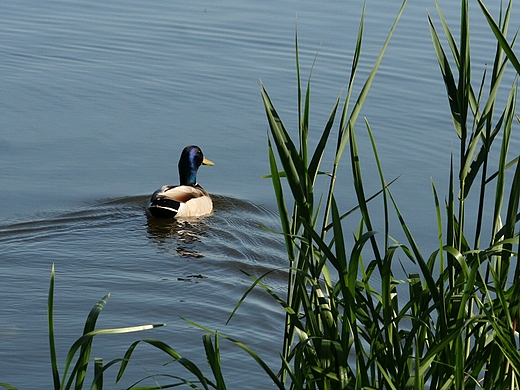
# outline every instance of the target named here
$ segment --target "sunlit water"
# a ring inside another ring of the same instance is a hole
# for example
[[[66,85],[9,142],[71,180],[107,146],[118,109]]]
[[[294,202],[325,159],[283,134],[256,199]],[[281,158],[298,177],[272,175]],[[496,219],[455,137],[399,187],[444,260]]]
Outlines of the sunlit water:
[[[126,346],[138,338],[149,337],[165,341],[187,357],[205,366],[200,331],[181,319],[186,318],[246,342],[275,369],[279,366],[283,313],[267,294],[255,290],[228,325],[227,318],[252,281],[243,272],[257,275],[286,265],[281,237],[260,227],[278,228],[270,180],[259,178],[268,172],[266,141],[267,126],[259,92],[261,78],[287,127],[294,131],[297,116],[294,47],[294,35],[297,24],[303,75],[306,79],[317,51],[312,88],[311,140],[316,141],[338,94],[347,83],[363,2],[190,1],[51,1],[39,2],[6,0],[0,6],[0,232],[0,380],[22,388],[49,388],[52,382],[47,339],[46,307],[51,265],[56,267],[55,316],[58,353],[62,362],[68,348],[81,333],[85,317],[93,305],[109,291],[112,295],[98,322],[101,328],[166,322],[168,326],[141,334],[101,337],[95,341],[94,354],[108,360],[121,357]],[[430,181],[433,177],[443,197],[450,154],[456,143],[442,81],[432,46],[426,15],[436,10],[433,1],[411,1],[397,29],[363,111],[375,134],[382,163],[389,180],[402,174],[392,190],[421,246],[435,247],[436,231]],[[176,162],[183,146],[196,143],[216,165],[200,169],[199,182],[214,196],[215,214],[197,221],[150,222],[143,211],[148,195],[163,184],[176,184]],[[364,41],[358,81],[366,77],[400,6],[399,2],[367,1]],[[223,343],[223,360],[229,388],[270,388],[269,380],[244,352]],[[492,37],[478,9],[472,3],[473,65],[478,78],[494,53]],[[178,374],[183,371],[173,365],[161,366],[169,359],[150,348],[142,345],[125,385],[155,372]],[[368,190],[377,191],[379,185],[362,122],[357,129]],[[338,200],[346,210],[356,205],[346,165],[338,184]],[[456,26],[459,13],[457,2],[440,2],[448,21]],[[265,281],[279,294],[285,291],[284,273],[273,272]],[[356,230],[355,218],[349,228]]]

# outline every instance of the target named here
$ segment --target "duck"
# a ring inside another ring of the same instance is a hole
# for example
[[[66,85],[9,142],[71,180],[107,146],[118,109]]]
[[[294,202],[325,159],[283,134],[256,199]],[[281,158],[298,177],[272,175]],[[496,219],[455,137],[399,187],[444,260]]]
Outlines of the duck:
[[[185,147],[182,151],[178,164],[179,178],[180,184],[175,186],[171,185],[165,185],[153,193],[147,206],[146,210],[148,215],[157,218],[169,218],[198,217],[208,215],[213,212],[213,203],[211,198],[207,192],[197,183],[197,171],[201,165],[215,166],[213,162],[205,158],[202,151],[198,146],[192,145]]]

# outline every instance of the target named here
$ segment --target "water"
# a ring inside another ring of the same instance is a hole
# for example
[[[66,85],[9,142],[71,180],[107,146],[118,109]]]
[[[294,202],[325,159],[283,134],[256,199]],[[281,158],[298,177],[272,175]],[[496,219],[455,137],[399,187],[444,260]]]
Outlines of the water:
[[[202,332],[194,330],[179,318],[184,317],[223,332],[230,332],[246,340],[251,337],[244,323],[252,318],[265,324],[264,333],[251,340],[264,355],[281,341],[276,328],[282,319],[281,310],[274,305],[267,305],[268,298],[255,293],[243,312],[256,311],[246,316],[240,312],[230,326],[223,329],[231,310],[249,284],[242,272],[261,273],[283,265],[280,245],[267,231],[258,229],[257,224],[272,225],[273,213],[248,202],[216,196],[214,200],[219,212],[210,218],[197,221],[148,221],[144,214],[145,197],[136,196],[90,205],[69,213],[55,215],[3,227],[0,233],[2,246],[10,249],[4,257],[3,277],[8,283],[3,284],[2,337],[2,361],[10,361],[13,367],[1,373],[13,383],[29,385],[36,383],[49,383],[46,331],[46,298],[51,263],[56,266],[56,323],[61,355],[65,356],[68,347],[81,332],[87,313],[94,304],[108,292],[112,294],[106,309],[100,317],[99,327],[131,326],[149,323],[168,323],[168,328],[144,335],[148,337],[159,337],[203,363],[201,348],[197,348]],[[98,344],[106,361],[122,356],[125,348],[139,336],[105,337]],[[283,289],[283,274],[276,273],[268,279],[276,289]],[[160,354],[155,353],[157,367],[168,360]],[[138,368],[139,375],[145,376],[146,372]],[[19,347],[22,339],[27,349]],[[29,358],[34,352],[37,356],[36,360]],[[17,267],[5,267],[6,262]],[[35,373],[28,379],[27,372]],[[190,343],[185,334],[190,334]]]
[[[145,1],[6,1],[0,5],[0,218],[0,298],[0,380],[22,388],[49,388],[52,382],[46,335],[46,303],[51,265],[56,267],[55,318],[60,360],[80,332],[89,309],[108,292],[112,295],[99,320],[99,328],[168,322],[168,326],[141,334],[107,337],[95,341],[94,354],[108,360],[121,357],[125,347],[137,338],[152,337],[168,342],[182,354],[204,366],[200,331],[181,320],[181,316],[246,342],[277,369],[283,313],[270,297],[258,290],[251,295],[228,326],[224,325],[231,311],[251,282],[241,271],[256,275],[286,265],[280,237],[257,226],[278,227],[270,181],[259,178],[268,172],[266,141],[267,126],[259,92],[260,77],[289,129],[295,130],[296,106],[294,59],[294,34],[297,23],[303,76],[308,74],[316,52],[320,52],[313,71],[311,137],[315,142],[341,89],[346,85],[363,2],[311,2],[193,1],[189,2]],[[434,14],[434,2],[411,1],[390,45],[363,112],[373,128],[388,179],[402,174],[393,191],[420,244],[435,247],[435,228],[430,178],[434,179],[443,195],[451,150],[456,145],[444,89],[432,45],[426,18],[428,8]],[[158,223],[148,222],[143,209],[149,194],[162,185],[176,183],[176,163],[182,147],[196,143],[216,165],[200,169],[199,181],[215,198],[215,214],[199,221]],[[379,0],[367,3],[365,30],[359,80],[367,75],[401,4]],[[243,352],[224,343],[222,349],[229,388],[268,388],[270,382]],[[493,54],[493,39],[479,11],[472,4],[474,67],[480,73]],[[171,366],[161,367],[167,358],[143,346],[139,361],[126,380],[127,385],[151,372],[180,373]],[[358,129],[367,185],[375,191],[377,184],[368,142]],[[347,209],[355,204],[346,167],[340,180],[339,197]],[[456,26],[459,11],[456,3],[440,2],[448,21]],[[267,281],[274,290],[283,294],[285,282],[282,272],[272,274]]]

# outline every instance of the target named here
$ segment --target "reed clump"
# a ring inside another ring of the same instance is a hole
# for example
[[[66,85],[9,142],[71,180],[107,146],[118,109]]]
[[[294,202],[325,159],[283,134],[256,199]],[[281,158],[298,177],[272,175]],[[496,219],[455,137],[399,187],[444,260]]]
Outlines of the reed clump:
[[[356,138],[355,126],[359,112],[385,49],[385,44],[355,103],[351,105],[351,93],[360,51],[356,50],[346,97],[339,120],[334,162],[329,172],[329,191],[317,201],[313,186],[321,170],[320,164],[340,102],[339,97],[316,147],[311,153],[308,146],[310,81],[303,95],[298,71],[299,120],[298,137],[294,140],[284,126],[264,87],[262,93],[270,128],[269,149],[271,172],[290,264],[287,299],[278,299],[286,309],[285,338],[280,376],[290,389],[404,389],[519,388],[520,358],[517,325],[520,312],[520,266],[518,262],[520,175],[518,151],[509,156],[517,93],[517,81],[510,87],[504,108],[498,107],[497,100],[508,59],[515,64],[514,52],[506,41],[512,2],[501,11],[499,24],[495,23],[483,4],[479,2],[498,40],[490,76],[485,73],[475,86],[472,82],[468,1],[461,1],[460,42],[454,38],[437,3],[437,10],[447,43],[447,50],[442,44],[432,19],[428,18],[433,44],[447,92],[455,133],[459,141],[458,153],[453,155],[449,178],[449,191],[443,206],[432,182],[433,202],[437,216],[438,248],[427,256],[421,252],[392,194],[380,163],[373,133],[367,119],[365,123],[380,179],[381,209],[373,211],[365,189]],[[352,210],[341,210],[334,197],[338,164],[347,151],[361,221],[354,223],[354,243],[350,249],[345,244],[345,228]],[[398,293],[399,282],[394,276],[395,267],[400,267],[397,254],[405,255],[421,272],[408,275],[408,294]],[[395,214],[407,242],[397,243],[390,239],[390,217]],[[476,210],[476,222],[469,221],[467,214]],[[286,198],[294,200],[290,213]],[[361,26],[356,49],[361,47]],[[376,224],[380,225],[382,233],[376,233]],[[491,232],[490,236],[483,236],[483,230]],[[282,186],[282,176],[289,185]],[[491,207],[492,216],[484,210]]]

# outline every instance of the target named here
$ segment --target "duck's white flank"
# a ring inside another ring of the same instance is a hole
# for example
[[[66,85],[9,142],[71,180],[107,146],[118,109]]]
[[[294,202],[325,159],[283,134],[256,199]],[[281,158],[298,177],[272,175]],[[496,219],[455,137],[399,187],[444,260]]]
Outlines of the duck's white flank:
[[[195,186],[186,186],[183,185],[179,186],[164,186],[154,194],[155,196],[151,199],[163,198],[170,199],[179,202],[176,217],[196,217],[211,214],[213,210],[213,203],[208,193],[201,187],[197,185]]]

